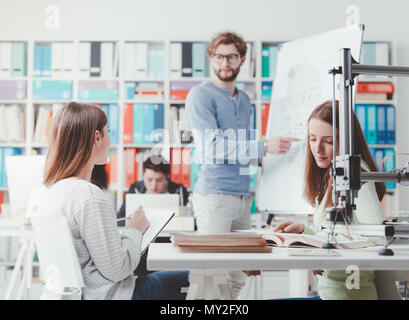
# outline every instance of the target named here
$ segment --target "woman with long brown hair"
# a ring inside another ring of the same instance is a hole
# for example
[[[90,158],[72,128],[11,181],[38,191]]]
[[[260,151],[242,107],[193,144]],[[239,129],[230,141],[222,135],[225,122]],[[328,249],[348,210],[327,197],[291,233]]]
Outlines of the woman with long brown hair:
[[[187,282],[186,274],[159,272],[135,279],[134,272],[140,260],[142,235],[150,225],[141,208],[131,215],[124,232],[120,233],[117,226],[116,215],[113,207],[100,188],[91,182],[92,171],[95,165],[105,164],[109,153],[110,141],[106,115],[99,107],[75,102],[70,102],[58,111],[52,122],[46,159],[44,177],[45,192],[44,197],[48,201],[44,201],[39,205],[38,212],[65,215],[72,233],[84,280],[84,299],[172,299],[184,298],[184,294],[178,296],[181,281]]]
[[[309,203],[316,208],[313,219],[314,225],[305,225],[290,221],[285,221],[277,225],[273,230],[291,233],[318,234],[326,221],[326,208],[332,207],[332,177],[328,174],[332,165],[333,151],[332,102],[328,101],[318,106],[308,118],[308,138],[305,171],[305,195]],[[346,285],[349,274],[341,270],[337,271],[331,271],[315,270],[314,274],[319,275],[318,284],[318,289],[321,299],[329,300],[336,299],[377,299],[378,295],[375,283],[375,271],[360,271],[359,289],[348,289]],[[370,182],[362,185],[355,202],[356,208],[353,213],[353,224],[380,224],[385,218],[380,202],[386,192],[385,183]],[[354,148],[361,157],[361,171],[378,171],[369,149],[356,115],[353,112],[354,140]],[[383,244],[382,239],[372,237],[368,239],[379,245]],[[348,235],[337,234],[338,240]],[[356,235],[351,234],[347,237],[360,238]],[[379,271],[379,278],[386,276]],[[337,103],[337,116],[338,120],[338,101]],[[336,126],[337,132],[339,127],[337,122]]]

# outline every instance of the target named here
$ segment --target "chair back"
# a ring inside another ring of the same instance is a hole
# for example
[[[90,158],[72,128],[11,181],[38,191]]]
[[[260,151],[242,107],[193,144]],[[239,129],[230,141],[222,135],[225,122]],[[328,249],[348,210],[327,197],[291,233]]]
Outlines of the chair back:
[[[81,269],[74,243],[71,231],[68,225],[66,217],[61,215],[51,215],[45,216],[35,215],[31,217],[32,226],[35,234],[38,251],[38,255],[41,271],[46,284],[46,291],[60,295],[64,295],[74,287],[80,290],[84,287],[84,283]]]

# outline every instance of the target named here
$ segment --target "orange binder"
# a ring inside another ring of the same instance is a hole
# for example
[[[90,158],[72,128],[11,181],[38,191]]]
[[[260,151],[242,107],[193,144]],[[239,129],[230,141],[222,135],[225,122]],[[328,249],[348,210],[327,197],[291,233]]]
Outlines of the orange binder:
[[[268,119],[270,104],[262,104],[262,130],[261,134],[263,138],[266,134]]]
[[[117,155],[115,154],[110,154],[109,171],[109,184],[116,183],[118,182],[117,175]]]
[[[171,151],[171,168],[170,179],[175,183],[181,183],[181,148],[172,148]]]
[[[129,143],[130,145],[133,141],[133,104],[127,104],[125,105],[124,116],[124,134],[123,141],[125,144]]]
[[[191,187],[190,186],[190,163],[191,163],[190,159],[190,155],[191,153],[190,148],[183,148],[182,151],[181,171],[181,183],[187,188]]]
[[[48,137],[48,134],[52,118],[52,110],[49,110],[47,113],[46,123],[45,127],[44,136],[47,137]]]
[[[128,189],[133,182],[134,184],[135,178],[135,165],[136,153],[136,149],[132,148],[126,148],[125,151],[125,184]]]
[[[1,213],[2,204],[4,203],[4,193],[0,193],[0,215]]]
[[[107,175],[107,183],[109,186],[110,182],[110,171],[111,163],[109,162],[108,161],[105,165],[105,171]]]

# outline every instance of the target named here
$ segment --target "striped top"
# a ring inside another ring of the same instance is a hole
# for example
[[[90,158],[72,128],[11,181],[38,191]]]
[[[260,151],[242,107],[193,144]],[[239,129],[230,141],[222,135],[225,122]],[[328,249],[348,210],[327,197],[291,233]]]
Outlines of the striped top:
[[[84,280],[84,299],[131,299],[135,283],[134,271],[138,265],[140,257],[142,233],[134,228],[127,228],[121,235],[117,226],[116,217],[112,204],[98,187],[84,180],[71,178],[62,180],[47,188],[45,196],[47,200],[39,206],[39,212],[54,212],[59,215],[65,215],[72,233]]]

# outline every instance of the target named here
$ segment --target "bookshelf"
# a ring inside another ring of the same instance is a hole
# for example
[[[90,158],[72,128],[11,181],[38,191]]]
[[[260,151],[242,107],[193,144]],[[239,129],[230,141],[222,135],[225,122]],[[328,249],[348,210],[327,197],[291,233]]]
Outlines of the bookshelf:
[[[122,203],[127,182],[126,173],[125,150],[131,147],[141,152],[160,151],[170,161],[172,148],[192,148],[192,144],[188,142],[165,141],[158,143],[144,143],[124,142],[124,119],[127,105],[163,105],[163,129],[172,131],[171,118],[175,107],[179,111],[184,107],[186,94],[190,87],[211,78],[213,74],[205,50],[208,40],[198,39],[177,39],[158,41],[152,41],[144,39],[128,39],[124,40],[106,39],[32,39],[15,41],[0,41],[0,55],[3,43],[22,42],[25,49],[23,67],[23,72],[13,76],[11,69],[9,73],[0,73],[0,94],[5,81],[22,82],[26,90],[24,95],[18,97],[0,96],[0,105],[8,106],[16,104],[24,111],[24,122],[25,140],[20,142],[0,141],[0,147],[20,148],[25,155],[44,153],[47,147],[47,142],[34,139],[37,120],[41,107],[57,110],[60,105],[72,100],[95,104],[117,106],[117,142],[112,144],[110,152],[116,163],[116,171],[113,165],[109,170],[114,170],[116,178],[110,185],[110,190],[115,193],[117,210]],[[269,82],[271,88],[274,78],[274,57],[281,42],[265,40],[249,40],[250,52],[237,80],[238,87],[246,91],[255,107],[255,128],[260,129],[266,120],[262,116],[265,105],[270,103],[272,89],[265,89],[264,84]],[[52,51],[45,54],[52,57],[60,56],[61,47],[67,48],[69,54],[62,54],[60,68],[51,62],[49,74],[39,72],[37,53],[39,45]],[[199,66],[198,71],[191,65],[191,73],[181,71],[184,67],[182,60],[185,42],[190,51],[197,50],[201,63],[195,64]],[[35,94],[37,84],[52,85],[57,84],[64,85],[68,95],[64,96],[64,89],[60,94],[44,97]],[[396,105],[397,97],[396,91],[392,100],[382,101],[359,101],[359,103],[386,104]],[[99,46],[94,43],[100,43],[99,52],[105,52],[99,62],[92,61],[93,48]],[[397,188],[390,191],[395,207],[397,206]],[[396,145],[370,145],[375,148],[391,147],[397,150]],[[135,58],[138,52],[144,57],[145,65]],[[7,202],[7,187],[1,186],[0,191],[4,193]],[[268,48],[269,68],[265,68],[267,47]],[[259,139],[263,136],[259,129],[255,138]],[[393,61],[390,54],[392,50],[389,42],[389,62]],[[261,171],[255,168],[255,175],[258,179]],[[173,96],[173,90],[183,90]],[[254,181],[251,190],[254,195],[255,187]],[[379,79],[370,79],[370,81],[382,81]],[[190,185],[187,190],[193,191]],[[398,107],[395,113],[398,117]]]

